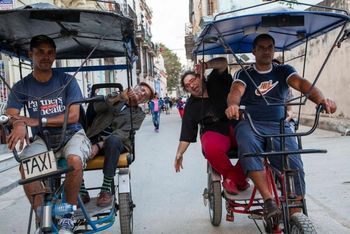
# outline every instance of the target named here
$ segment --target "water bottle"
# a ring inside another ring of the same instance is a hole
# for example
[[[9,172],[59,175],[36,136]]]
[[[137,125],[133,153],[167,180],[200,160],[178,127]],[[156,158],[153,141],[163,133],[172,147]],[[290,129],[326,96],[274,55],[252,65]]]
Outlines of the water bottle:
[[[65,215],[66,214],[74,212],[77,208],[77,206],[76,205],[72,205],[67,203],[60,203],[62,204],[57,204],[53,206],[52,212],[52,216],[61,216],[61,217]]]

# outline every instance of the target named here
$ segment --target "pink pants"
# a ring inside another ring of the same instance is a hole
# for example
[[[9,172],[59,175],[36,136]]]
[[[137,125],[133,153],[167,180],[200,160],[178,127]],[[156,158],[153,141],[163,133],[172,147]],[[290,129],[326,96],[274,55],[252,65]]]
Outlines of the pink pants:
[[[184,109],[178,109],[178,113],[179,112],[181,118],[183,118],[184,113]]]
[[[245,181],[246,177],[242,169],[239,160],[235,166],[233,166],[230,160],[227,155],[227,152],[232,148],[237,148],[237,143],[234,136],[233,127],[230,127],[230,133],[228,137],[224,135],[216,132],[211,131],[207,131],[203,134],[201,138],[202,148],[204,152],[206,158],[210,164],[216,171],[222,175],[224,179],[229,179],[233,180],[237,184],[241,184]]]

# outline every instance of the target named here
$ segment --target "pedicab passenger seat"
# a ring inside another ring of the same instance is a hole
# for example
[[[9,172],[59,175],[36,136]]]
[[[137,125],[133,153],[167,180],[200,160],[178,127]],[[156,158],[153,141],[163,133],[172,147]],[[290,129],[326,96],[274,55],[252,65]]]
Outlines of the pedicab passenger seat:
[[[238,159],[238,149],[236,148],[232,148],[227,152],[227,156],[231,159]]]
[[[102,155],[97,155],[92,159],[87,162],[87,167],[86,165],[85,171],[92,170],[98,170],[103,169],[104,161],[105,157]],[[129,166],[132,162],[133,156],[132,154],[126,151],[121,154],[120,155],[117,168],[125,168]]]

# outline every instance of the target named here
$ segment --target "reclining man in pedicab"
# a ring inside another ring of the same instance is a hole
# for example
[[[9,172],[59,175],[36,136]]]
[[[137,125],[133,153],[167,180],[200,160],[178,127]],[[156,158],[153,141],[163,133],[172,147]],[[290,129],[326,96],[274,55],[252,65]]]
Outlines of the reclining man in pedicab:
[[[187,101],[184,114],[182,121],[180,140],[176,154],[174,165],[177,173],[182,169],[183,155],[187,149],[191,142],[196,142],[198,127],[199,124],[201,128],[200,139],[205,157],[213,168],[224,177],[222,184],[227,192],[234,195],[248,188],[249,184],[246,180],[239,162],[233,167],[227,154],[230,149],[236,147],[233,130],[237,121],[228,120],[225,115],[225,110],[227,107],[227,96],[232,82],[232,78],[228,71],[226,58],[215,58],[205,63],[201,63],[196,66],[196,72],[190,71],[185,72],[181,77],[181,84],[185,91],[189,92],[191,96]],[[205,70],[211,68],[214,70],[208,75],[208,79],[204,84],[199,73],[204,65]]]
[[[94,103],[93,107],[96,114],[91,125],[87,130],[87,135],[90,139],[92,143],[92,158],[99,154],[105,157],[103,169],[103,173],[104,175],[102,187],[97,199],[97,205],[101,207],[108,206],[112,200],[111,186],[112,180],[115,175],[120,154],[126,150],[131,152],[132,148],[130,140],[130,131],[131,127],[130,118],[130,108],[132,108],[132,117],[133,129],[138,131],[145,117],[145,114],[139,104],[146,102],[152,99],[154,95],[154,91],[148,83],[141,82],[133,88],[124,90],[121,94],[114,96],[109,96],[105,102]],[[84,203],[90,202],[90,198],[83,181],[80,191],[81,196]]]
[[[54,41],[50,37],[43,35],[33,36],[30,42],[30,47],[29,56],[32,60],[33,67],[33,71],[23,79],[17,82],[13,87],[8,100],[6,114],[10,116],[13,128],[7,140],[9,149],[13,150],[19,141],[20,149],[24,147],[24,142],[28,140],[27,126],[31,127],[34,141],[26,146],[19,157],[28,157],[48,151],[38,123],[42,122],[42,129],[48,131],[50,143],[58,144],[61,139],[62,126],[64,122],[64,112],[68,103],[75,101],[81,100],[83,97],[76,79],[70,75],[52,70],[52,65],[55,59],[56,53],[56,46]],[[68,166],[73,166],[74,170],[66,175],[64,188],[65,190],[67,203],[73,205],[77,205],[77,199],[82,178],[84,165],[90,154],[91,148],[90,141],[86,136],[82,126],[78,123],[79,117],[79,104],[70,106],[65,143],[55,154],[56,158],[66,158]],[[35,211],[43,202],[43,196],[33,194],[39,194],[45,190],[40,180],[23,185],[26,194]],[[61,231],[64,230],[68,231],[74,229],[74,224],[71,213],[65,215],[59,222]],[[20,116],[20,111],[25,105],[28,109],[29,117],[24,116]],[[40,97],[49,94],[51,95],[40,100],[41,107],[38,111],[38,102],[32,97]],[[24,169],[20,166],[20,170],[23,178],[24,174]],[[39,110],[42,118],[39,122]],[[64,85],[68,85],[64,89],[60,89]]]
[[[311,83],[300,76],[292,66],[273,63],[275,41],[273,37],[268,34],[260,34],[255,39],[253,43],[253,53],[256,60],[255,64],[251,65],[247,70],[257,86],[260,90],[260,94],[256,89],[243,70],[239,70],[235,75],[227,101],[229,106],[226,110],[226,114],[229,119],[238,119],[240,115],[239,105],[245,105],[247,112],[251,115],[255,127],[263,134],[279,134],[280,130],[279,120],[284,118],[284,106],[267,106],[261,94],[270,100],[286,100],[289,86],[305,94],[310,90]],[[239,158],[245,173],[252,180],[262,196],[264,203],[264,216],[266,220],[272,217],[279,217],[281,214],[281,210],[276,204],[269,189],[263,164],[262,158],[258,157],[242,157],[244,153],[264,152],[265,148],[265,140],[255,135],[248,121],[243,119],[236,126],[235,131],[238,147]],[[303,199],[305,192],[305,185],[303,165],[300,155],[289,155],[289,161],[292,169],[298,169],[300,173],[294,176],[297,200]],[[324,105],[326,113],[334,113],[336,110],[336,105],[332,100],[325,98],[319,89],[314,86],[308,98],[315,103]],[[291,137],[286,137],[286,150],[296,150],[298,147],[296,139]],[[282,168],[282,157],[274,156],[268,157],[271,164],[281,170]],[[292,129],[289,122],[285,121],[285,134],[292,133]],[[274,139],[273,143],[276,150],[280,149],[279,139]],[[292,208],[290,214],[302,211],[297,208]]]

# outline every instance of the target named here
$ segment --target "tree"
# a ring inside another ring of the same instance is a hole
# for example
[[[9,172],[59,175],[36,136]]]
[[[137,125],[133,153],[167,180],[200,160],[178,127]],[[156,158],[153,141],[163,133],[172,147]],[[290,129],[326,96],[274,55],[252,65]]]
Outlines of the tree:
[[[294,5],[297,4],[298,4],[298,0],[290,0],[291,2],[286,3],[288,2],[280,2],[280,4],[284,4],[288,6],[290,8],[294,8]],[[290,3],[293,2],[295,3]]]
[[[179,85],[179,78],[181,71],[181,64],[178,56],[164,45],[165,44],[160,43],[159,46],[161,55],[163,56],[165,69],[167,74],[167,90],[170,91],[175,90]]]
[[[283,5],[286,5],[290,8],[294,8],[294,5],[297,4],[298,4],[298,0],[288,0],[292,2],[286,2],[280,1],[279,3]],[[271,0],[263,0],[263,2],[269,2],[273,0]]]

